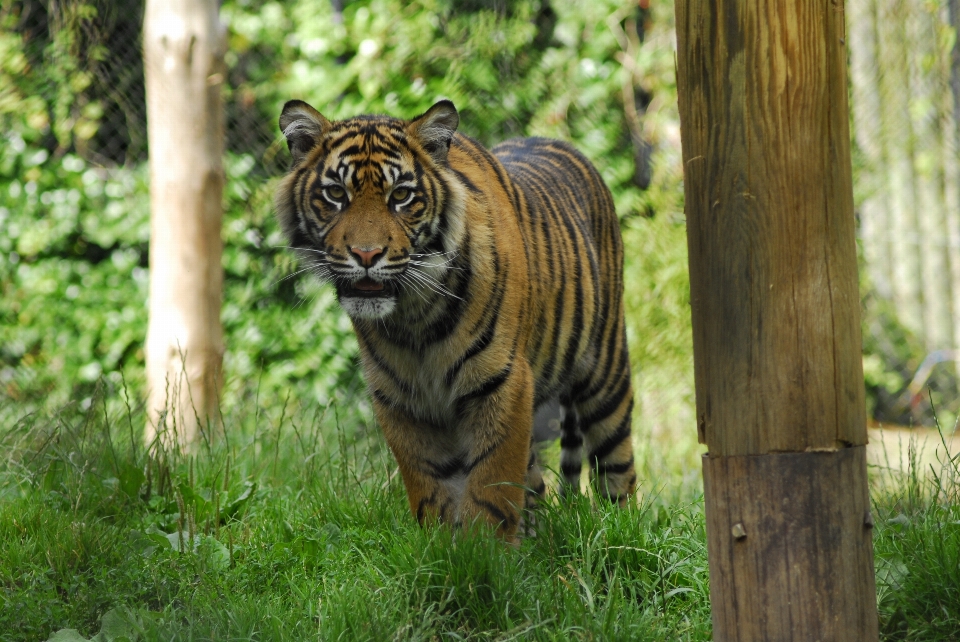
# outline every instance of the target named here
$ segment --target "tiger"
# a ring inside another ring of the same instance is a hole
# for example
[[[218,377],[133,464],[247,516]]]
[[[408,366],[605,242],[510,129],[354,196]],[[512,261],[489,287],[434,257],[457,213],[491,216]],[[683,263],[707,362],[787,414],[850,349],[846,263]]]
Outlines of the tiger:
[[[633,396],[624,317],[622,239],[612,196],[595,167],[568,143],[544,138],[514,138],[488,149],[457,130],[461,117],[451,100],[441,100],[411,121],[382,115],[363,115],[331,122],[303,100],[290,100],[283,107],[278,123],[292,157],[292,167],[275,192],[275,209],[281,230],[299,257],[321,280],[331,282],[357,336],[362,369],[378,424],[397,463],[413,517],[420,523],[488,523],[500,537],[515,544],[522,519],[545,495],[545,482],[532,441],[533,412],[543,403],[557,398],[562,405],[560,495],[579,493],[584,453],[596,496],[625,507],[636,488],[631,432]]]

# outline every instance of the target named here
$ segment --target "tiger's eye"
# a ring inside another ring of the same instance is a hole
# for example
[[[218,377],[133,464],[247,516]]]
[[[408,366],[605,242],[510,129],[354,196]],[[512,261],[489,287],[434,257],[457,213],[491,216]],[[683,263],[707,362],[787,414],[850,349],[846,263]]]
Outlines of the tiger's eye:
[[[403,202],[410,195],[410,189],[401,187],[394,190],[391,194],[391,200],[397,203]]]
[[[345,190],[341,187],[336,185],[332,185],[325,188],[328,196],[333,199],[338,200],[343,198],[346,194]]]

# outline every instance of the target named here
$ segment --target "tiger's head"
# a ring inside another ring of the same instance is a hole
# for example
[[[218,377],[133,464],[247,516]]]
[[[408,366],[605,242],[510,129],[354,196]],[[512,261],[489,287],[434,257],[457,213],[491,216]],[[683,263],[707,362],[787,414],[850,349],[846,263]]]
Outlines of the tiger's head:
[[[334,283],[340,304],[355,319],[374,319],[390,315],[403,297],[434,291],[451,263],[464,234],[463,189],[448,165],[448,152],[460,118],[452,102],[443,99],[425,113],[409,121],[383,116],[361,116],[341,121],[329,121],[306,102],[294,100],[285,104],[278,122],[293,158],[293,168],[277,189],[276,210],[283,231],[304,262],[322,279]]]

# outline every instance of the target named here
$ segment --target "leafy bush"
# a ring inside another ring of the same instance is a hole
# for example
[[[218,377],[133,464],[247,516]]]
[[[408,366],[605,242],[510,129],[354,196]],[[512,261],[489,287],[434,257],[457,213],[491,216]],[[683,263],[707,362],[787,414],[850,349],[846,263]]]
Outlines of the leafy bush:
[[[254,97],[268,132],[273,132],[281,105],[292,97],[309,101],[331,120],[370,112],[415,117],[443,96],[454,101],[461,113],[461,130],[489,146],[515,135],[541,135],[570,139],[596,163],[616,196],[621,216],[652,209],[655,203],[641,192],[638,181],[635,145],[655,145],[662,136],[677,135],[672,50],[669,37],[673,5],[661,1],[645,14],[632,2],[609,0],[584,3],[550,3],[540,0],[509,3],[379,0],[350,2],[338,18],[330,3],[301,0],[286,3],[237,0],[224,4],[222,11],[231,31],[228,61],[239,84],[232,91]],[[626,114],[647,110],[643,123],[632,123]],[[501,10],[479,8],[488,5]]]
[[[229,25],[228,80],[224,93],[228,116],[224,240],[225,407],[261,399],[274,406],[289,397],[302,403],[326,404],[333,395],[349,396],[359,387],[355,340],[330,291],[300,277],[270,212],[273,178],[289,161],[275,126],[280,107],[290,97],[306,98],[333,119],[371,111],[412,117],[446,95],[462,110],[462,130],[490,145],[513,135],[547,135],[571,139],[596,162],[614,191],[622,217],[663,212],[674,222],[682,206],[669,27],[673,8],[663,1],[644,14],[629,2],[614,0],[578,5],[531,0],[510,4],[477,2],[374,0],[350,2],[338,18],[331,3],[300,0],[286,3],[234,0],[223,3],[222,14]],[[114,35],[127,24],[110,0],[79,0],[55,20],[40,1],[0,11],[0,75],[10,81],[0,103],[0,118],[7,133],[0,155],[0,387],[22,413],[41,404],[53,408],[70,400],[89,405],[101,374],[107,373],[106,386],[128,385],[134,398],[141,389],[149,260],[148,169],[145,163],[104,167],[105,157],[86,144],[112,124],[81,105],[98,105],[104,114],[117,102],[96,83],[122,51]],[[641,132],[624,117],[624,99],[630,113],[647,110]],[[144,98],[134,88],[126,97],[131,113],[138,114]],[[686,254],[670,252],[672,269],[681,269]],[[679,349],[690,353],[680,322]],[[649,151],[663,138],[647,172]],[[659,302],[643,295],[642,306],[657,306]],[[639,324],[641,337],[656,329]]]
[[[93,168],[73,154],[51,159],[46,149],[27,144],[17,133],[7,135],[0,151],[0,289],[0,378],[11,398],[52,395],[49,402],[62,405],[70,398],[86,398],[102,372],[115,370],[136,357],[142,342],[147,287],[146,250],[149,216],[145,168],[108,170]]]
[[[143,343],[146,329],[149,204],[146,166],[107,169],[91,167],[73,154],[52,160],[44,148],[31,147],[14,134],[0,152],[0,357],[0,379],[6,395],[27,409],[32,403],[55,407],[72,400],[88,405],[100,375],[108,372],[111,385],[119,385],[125,375],[134,392],[142,385]],[[258,198],[244,180],[252,165],[250,157],[229,157],[227,163],[229,182],[224,230],[225,287],[223,317],[227,346],[228,406],[262,388],[266,399],[278,396],[282,388],[325,404],[334,389],[348,392],[358,386],[353,360],[357,348],[346,318],[335,307],[331,291],[312,292],[310,282],[283,281],[295,268],[285,251],[267,202],[248,209],[247,202]]]

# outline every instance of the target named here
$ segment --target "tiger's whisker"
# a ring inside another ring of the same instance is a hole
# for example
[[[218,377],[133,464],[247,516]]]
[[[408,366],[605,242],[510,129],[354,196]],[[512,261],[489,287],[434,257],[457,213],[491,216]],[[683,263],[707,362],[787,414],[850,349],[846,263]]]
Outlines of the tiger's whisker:
[[[451,266],[452,260],[451,260],[435,264],[422,261],[418,261],[414,260],[409,261],[409,265],[432,267],[445,267],[449,269],[460,270],[464,270],[464,268],[457,266]]]
[[[422,288],[417,287],[412,278],[407,274],[402,274],[398,280],[403,286],[408,287],[418,296],[419,296],[424,303],[429,303],[429,301],[422,291]]]
[[[462,301],[461,297],[456,296],[437,281],[422,271],[416,269],[412,269],[408,271],[413,277],[418,279],[425,285],[441,296],[448,296]]]
[[[302,251],[311,252],[319,254],[326,256],[328,253],[324,251],[313,248],[302,247],[282,246],[272,246],[274,247],[284,249],[288,249],[296,251]]]
[[[308,266],[278,279],[270,284],[271,288],[284,281],[294,277],[304,272],[311,270],[312,268]]]

